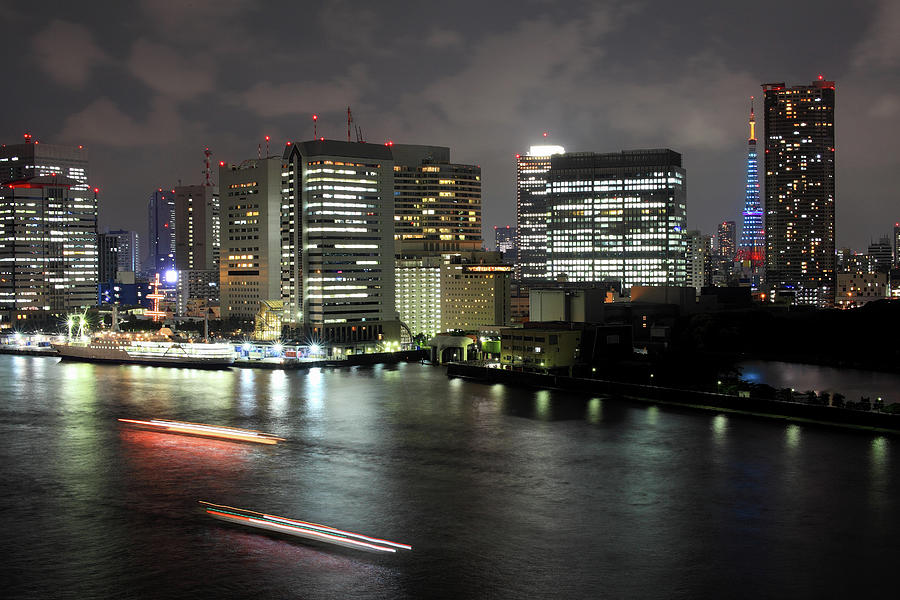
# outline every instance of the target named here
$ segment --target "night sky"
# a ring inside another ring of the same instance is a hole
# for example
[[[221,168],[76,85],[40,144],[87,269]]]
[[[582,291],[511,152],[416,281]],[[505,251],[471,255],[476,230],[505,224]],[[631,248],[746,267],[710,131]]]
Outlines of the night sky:
[[[319,135],[345,140],[347,105],[369,143],[419,143],[451,146],[453,161],[482,165],[485,241],[493,246],[491,226],[515,223],[515,154],[547,139],[572,151],[605,151],[666,146],[682,153],[688,174],[689,227],[712,233],[720,220],[739,220],[743,202],[749,96],[760,96],[762,82],[808,84],[820,74],[836,82],[837,244],[864,250],[870,239],[888,234],[900,215],[900,75],[900,1],[613,2],[283,2],[229,0],[114,2],[24,2],[0,0],[5,77],[0,103],[0,142],[18,143],[26,129],[42,142],[84,144],[91,150],[91,184],[101,188],[101,227],[134,229],[146,238],[146,200],[154,188],[202,182],[204,146],[211,147],[216,162],[254,158],[265,134],[272,136],[273,154],[288,140],[312,138],[312,113],[319,114]]]

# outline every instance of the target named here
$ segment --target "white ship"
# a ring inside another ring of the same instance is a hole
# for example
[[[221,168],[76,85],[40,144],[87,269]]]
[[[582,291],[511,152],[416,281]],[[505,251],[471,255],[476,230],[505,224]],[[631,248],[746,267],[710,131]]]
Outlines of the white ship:
[[[122,363],[130,363],[157,366],[217,369],[228,368],[234,361],[234,345],[226,343],[198,343],[161,339],[144,339],[139,336],[130,336],[126,334],[111,334],[51,344],[61,358],[93,362]]]

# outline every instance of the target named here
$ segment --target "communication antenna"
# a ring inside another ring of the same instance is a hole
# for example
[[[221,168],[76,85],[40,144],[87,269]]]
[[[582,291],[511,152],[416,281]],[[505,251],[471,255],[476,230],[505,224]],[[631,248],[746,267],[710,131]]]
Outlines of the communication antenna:
[[[351,143],[351,124],[353,123],[353,119],[350,106],[347,106],[347,141]]]
[[[317,122],[318,118],[317,114],[313,114],[312,117],[314,128],[314,134],[313,138],[314,140],[318,139],[317,128]]]
[[[267,158],[268,158],[270,154],[269,149],[270,136],[268,135],[265,136],[266,146],[266,154]]]

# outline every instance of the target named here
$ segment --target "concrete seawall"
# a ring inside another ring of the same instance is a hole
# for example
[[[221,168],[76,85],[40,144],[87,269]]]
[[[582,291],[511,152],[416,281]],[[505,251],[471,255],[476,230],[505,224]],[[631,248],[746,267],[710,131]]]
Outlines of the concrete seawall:
[[[571,391],[581,394],[615,397],[649,403],[668,404],[715,411],[731,411],[772,418],[797,420],[827,425],[856,428],[875,429],[882,432],[900,435],[900,415],[860,411],[840,408],[764,399],[616,381],[559,376],[504,370],[450,362],[447,366],[447,376],[497,383],[538,388],[548,388]]]

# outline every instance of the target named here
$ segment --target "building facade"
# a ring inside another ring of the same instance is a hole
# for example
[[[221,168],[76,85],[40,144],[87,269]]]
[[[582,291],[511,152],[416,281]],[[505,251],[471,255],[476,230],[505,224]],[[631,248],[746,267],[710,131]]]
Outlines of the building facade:
[[[717,249],[717,256],[723,263],[730,263],[735,261],[737,253],[736,240],[736,223],[733,221],[726,221],[718,224],[717,229]]]
[[[480,249],[482,241],[481,167],[473,165],[449,163],[449,148],[395,144],[390,147],[394,161],[394,236],[398,255],[408,251],[455,251]],[[442,150],[428,152],[434,148]]]
[[[175,230],[176,226],[176,218],[174,191],[159,188],[150,195],[148,202],[148,258],[144,265],[149,274],[175,269],[176,238]]]
[[[115,271],[138,273],[141,269],[139,237],[138,232],[125,230],[111,230],[104,234],[110,240],[110,244],[114,244],[117,262]]]
[[[221,224],[219,274],[219,286],[221,313],[223,319],[253,320],[260,308],[260,301],[281,300],[281,211],[282,161],[280,157],[270,157],[265,159],[246,160],[236,165],[220,164],[219,172]]]
[[[549,190],[545,205],[548,210],[546,276],[560,281],[619,283],[623,292],[634,285],[683,285],[686,280],[686,174],[681,165],[681,154],[666,150],[637,150],[606,154],[588,153],[571,153],[554,156],[546,176]]]
[[[178,186],[174,189],[175,207],[175,265],[177,270],[219,270],[221,238],[220,225],[220,201],[218,189],[211,185],[192,185],[190,186]]]
[[[317,341],[352,348],[399,338],[399,321],[395,307],[394,240],[394,171],[393,156],[388,146],[327,140],[317,140],[287,145],[283,156],[282,231],[281,239],[282,257],[281,285],[286,320],[301,330],[301,334]]]
[[[549,214],[547,203],[548,185],[547,174],[551,165],[551,157],[566,152],[562,146],[548,145],[531,147],[525,155],[517,154],[517,187],[516,192],[517,220],[516,224],[517,240],[517,257],[515,269],[515,279],[524,283],[546,280],[548,276],[547,267],[548,258],[547,249],[547,225]]]
[[[482,327],[496,325],[507,325],[511,320],[510,284],[513,268],[501,262],[498,253],[485,252],[449,256],[442,260],[441,271],[441,327],[443,331],[461,330],[472,331]]]
[[[708,276],[708,266],[710,258],[708,254],[708,247],[705,238],[700,231],[695,230],[686,232],[686,285],[696,289],[698,296],[702,289],[710,284]]]
[[[98,286],[97,192],[82,189],[80,181],[57,175],[42,175],[3,183],[0,187],[0,327],[46,327],[55,325],[67,313],[97,304]]]
[[[414,257],[398,258],[395,265],[396,281],[396,305],[400,320],[406,324],[413,336],[424,334],[428,339],[442,331],[441,292],[441,269],[442,259],[439,255]]]
[[[764,83],[765,161],[765,284],[772,289],[793,295],[796,303],[828,307],[835,303],[835,188],[834,173],[835,157],[834,126],[835,84],[820,77],[809,86],[786,87],[784,83]]]
[[[890,287],[887,273],[881,272],[870,272],[868,273],[838,273],[837,280],[836,306],[843,309],[859,307],[869,302],[890,298]]]
[[[88,150],[82,146],[74,146],[40,143],[30,135],[25,133],[23,143],[0,146],[0,183],[11,181],[18,181],[37,176],[53,176],[67,178],[74,181],[69,189],[74,193],[86,193],[90,191],[88,180]]]

